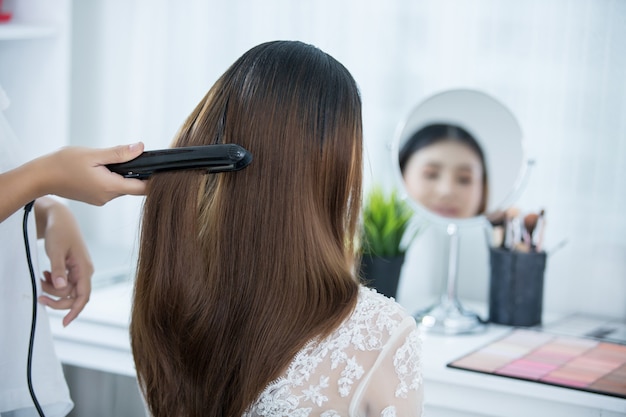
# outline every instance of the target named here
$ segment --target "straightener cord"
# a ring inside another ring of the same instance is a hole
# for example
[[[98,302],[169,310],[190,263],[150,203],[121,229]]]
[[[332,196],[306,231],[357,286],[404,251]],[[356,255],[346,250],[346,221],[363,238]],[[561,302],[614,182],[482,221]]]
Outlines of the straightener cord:
[[[34,204],[33,200],[24,207],[25,212],[23,219],[23,232],[26,254],[30,273],[32,288],[32,317],[28,351],[27,366],[27,381],[30,395],[40,417],[45,417],[45,416],[35,394],[32,383],[32,361],[36,323],[37,309],[37,289],[35,276],[31,256],[27,227],[28,215]]]

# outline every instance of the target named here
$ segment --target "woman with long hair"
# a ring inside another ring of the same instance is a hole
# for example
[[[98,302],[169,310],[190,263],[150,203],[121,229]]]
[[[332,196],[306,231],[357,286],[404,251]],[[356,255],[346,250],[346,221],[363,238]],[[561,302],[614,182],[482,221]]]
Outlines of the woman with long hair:
[[[395,302],[359,284],[356,241],[361,203],[362,163],[361,99],[354,79],[343,65],[313,46],[293,41],[277,41],[260,44],[244,54],[224,73],[188,117],[172,144],[177,147],[225,143],[238,143],[253,154],[252,164],[239,172],[208,175],[201,170],[161,173],[149,181],[142,222],[139,257],[131,324],[131,339],[140,388],[153,416],[410,416],[422,414],[422,393],[417,325]]]

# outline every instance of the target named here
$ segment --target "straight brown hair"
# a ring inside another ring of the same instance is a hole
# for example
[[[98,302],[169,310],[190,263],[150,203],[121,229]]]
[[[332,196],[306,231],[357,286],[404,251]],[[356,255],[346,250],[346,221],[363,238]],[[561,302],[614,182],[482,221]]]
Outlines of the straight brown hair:
[[[361,203],[362,129],[360,96],[354,79],[343,65],[316,47],[293,41],[274,41],[254,47],[235,62],[214,85],[189,116],[172,144],[177,147],[221,143],[237,143],[251,152],[254,161],[246,168],[235,173],[205,174],[202,170],[159,174],[150,179],[143,211],[138,264],[130,329],[132,348],[140,385],[152,416],[241,416],[267,385],[284,371],[298,351],[310,340],[328,335],[351,313],[356,303],[359,285],[354,275],[356,234]]]

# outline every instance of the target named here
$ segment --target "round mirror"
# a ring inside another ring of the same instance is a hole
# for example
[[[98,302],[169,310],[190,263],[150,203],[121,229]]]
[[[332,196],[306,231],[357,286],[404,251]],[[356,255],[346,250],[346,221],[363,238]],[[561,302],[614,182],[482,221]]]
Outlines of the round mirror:
[[[506,208],[513,200],[525,174],[526,168],[521,129],[515,117],[503,104],[482,92],[464,89],[443,92],[430,97],[417,106],[401,126],[396,136],[394,158],[394,166],[407,194],[421,214],[433,222],[447,225],[452,222],[459,226],[483,220],[482,215]]]
[[[486,214],[506,209],[518,194],[527,170],[527,163],[524,152],[521,129],[515,117],[503,104],[482,92],[465,89],[447,91],[431,96],[416,107],[398,129],[393,146],[393,165],[404,190],[416,211],[432,224],[443,226],[449,237],[449,253],[447,279],[440,301],[435,305],[416,314],[416,318],[423,328],[441,333],[452,334],[474,332],[484,329],[483,321],[475,314],[463,308],[456,295],[456,286],[459,230],[466,226],[486,223]]]

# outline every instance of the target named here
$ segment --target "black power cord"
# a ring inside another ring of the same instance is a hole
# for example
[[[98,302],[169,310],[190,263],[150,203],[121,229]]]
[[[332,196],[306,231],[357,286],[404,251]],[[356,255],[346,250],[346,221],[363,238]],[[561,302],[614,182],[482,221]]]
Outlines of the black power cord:
[[[32,362],[37,313],[37,288],[35,274],[31,256],[27,226],[28,216],[34,204],[33,200],[24,207],[25,212],[23,219],[23,232],[26,254],[30,273],[32,288],[32,317],[28,351],[27,366],[27,380],[29,391],[35,407],[40,417],[45,417],[44,413],[38,401],[33,388],[32,381]]]

